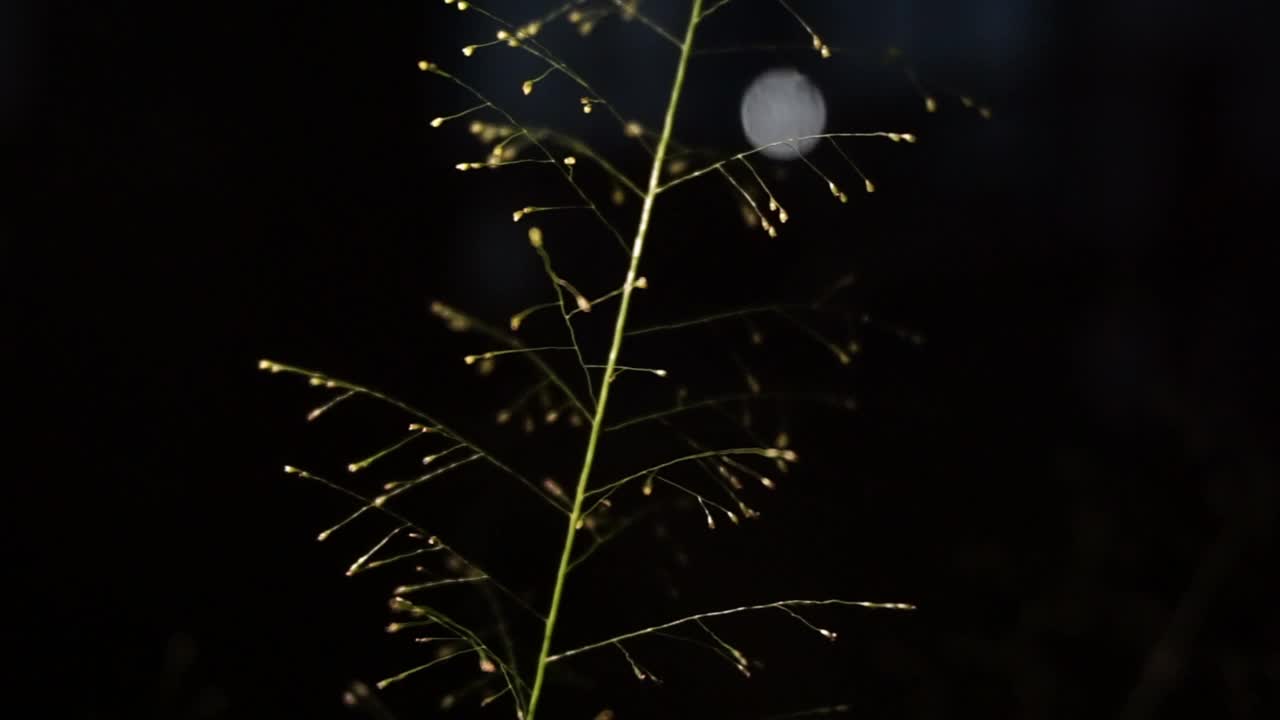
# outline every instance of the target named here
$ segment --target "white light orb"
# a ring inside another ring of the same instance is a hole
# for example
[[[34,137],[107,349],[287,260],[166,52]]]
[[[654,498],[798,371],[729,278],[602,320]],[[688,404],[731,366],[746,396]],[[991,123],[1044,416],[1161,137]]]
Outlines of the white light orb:
[[[766,71],[753,80],[744,93],[741,105],[741,119],[746,138],[754,148],[794,138],[817,135],[824,131],[826,119],[826,106],[822,93],[808,77],[791,68],[774,68]],[[775,160],[793,160],[811,151],[819,141],[815,138],[809,138],[789,144],[773,145],[762,150],[761,154]]]

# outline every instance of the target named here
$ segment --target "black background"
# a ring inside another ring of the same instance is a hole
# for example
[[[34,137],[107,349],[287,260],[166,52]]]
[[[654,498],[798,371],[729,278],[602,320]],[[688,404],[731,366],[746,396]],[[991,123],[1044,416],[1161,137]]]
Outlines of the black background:
[[[638,684],[612,651],[573,667],[601,684],[574,688],[554,677],[548,695],[553,716],[758,717],[841,702],[870,717],[1268,717],[1280,678],[1271,537],[1275,513],[1275,421],[1266,341],[1273,224],[1263,180],[1277,160],[1269,142],[1262,23],[1229,4],[972,2],[795,4],[835,47],[904,48],[943,109],[929,116],[903,73],[845,52],[820,62],[800,28],[776,5],[738,0],[708,20],[700,48],[767,41],[802,48],[696,58],[677,135],[720,156],[743,149],[736,98],[759,69],[785,62],[812,74],[827,94],[831,129],[911,129],[921,142],[849,144],[879,191],[868,196],[838,157],[819,161],[852,195],[842,207],[801,167],[772,186],[794,218],[775,240],[743,227],[733,196],[709,178],[662,199],[634,311],[640,325],[771,300],[806,300],[848,271],[859,280],[841,299],[876,319],[858,335],[863,350],[848,369],[781,322],[766,326],[766,345],[753,349],[736,323],[634,345],[636,363],[670,367],[672,380],[624,375],[616,417],[669,403],[675,382],[699,397],[742,386],[726,348],[743,353],[769,387],[854,393],[860,406],[852,416],[799,405],[788,417],[802,461],[769,497],[754,493],[760,521],[707,533],[699,509],[667,509],[663,521],[692,564],[681,569],[665,544],[633,540],[570,585],[566,644],[705,609],[792,597],[909,600],[917,613],[824,612],[813,617],[842,635],[834,646],[780,615],[729,622],[718,629],[766,666],[749,682],[701,651],[655,642],[635,646],[664,685]],[[456,88],[415,68],[421,56],[446,65],[516,111],[582,131],[639,179],[645,163],[603,112],[579,114],[576,88],[554,75],[524,99],[517,88],[539,65],[502,46],[464,60],[457,47],[492,35],[488,21],[436,3],[52,5],[7,11],[4,137],[17,169],[4,256],[11,399],[9,588],[20,701],[58,717],[340,717],[342,689],[419,663],[423,651],[382,632],[389,579],[341,574],[378,534],[372,524],[317,545],[312,538],[348,510],[341,497],[278,472],[284,463],[333,469],[396,435],[400,419],[366,403],[330,425],[302,421],[317,399],[302,382],[257,372],[264,356],[382,387],[495,444],[511,462],[569,485],[579,445],[562,424],[526,438],[491,419],[530,376],[515,362],[482,379],[459,360],[489,341],[448,332],[426,310],[439,297],[495,323],[548,295],[541,268],[511,210],[566,200],[545,166],[458,174],[452,164],[483,157],[461,120],[433,130],[426,121],[473,104]],[[560,531],[519,489],[462,476],[420,511],[458,546],[475,552],[543,607]],[[631,116],[657,128],[674,51],[637,24],[609,19],[585,41],[561,24],[544,37]],[[591,223],[541,215],[559,271],[594,296],[619,283],[622,256]],[[398,717],[431,717],[439,695],[467,680],[456,670],[388,689],[383,698]],[[675,449],[643,434],[606,446],[602,472],[618,475]],[[641,6],[672,29],[684,23],[683,2]],[[941,89],[961,88],[995,110],[986,122]],[[605,320],[594,314],[584,340],[602,354]],[[728,443],[713,415],[684,427]],[[583,162],[584,185],[606,188]],[[616,216],[630,229],[636,204]]]

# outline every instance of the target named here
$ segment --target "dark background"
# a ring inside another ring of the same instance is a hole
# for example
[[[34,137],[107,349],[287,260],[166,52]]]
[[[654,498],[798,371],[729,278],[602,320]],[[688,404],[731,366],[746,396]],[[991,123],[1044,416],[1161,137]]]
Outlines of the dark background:
[[[669,404],[676,382],[697,398],[742,386],[728,350],[742,355],[768,387],[856,394],[853,415],[805,405],[758,410],[760,430],[786,421],[803,460],[772,495],[752,494],[760,521],[707,533],[698,507],[663,510],[669,543],[643,530],[571,583],[564,640],[585,641],[690,612],[793,596],[915,601],[917,613],[814,612],[813,620],[842,634],[833,646],[782,615],[728,621],[717,629],[766,666],[750,682],[699,649],[654,640],[632,648],[665,684],[637,684],[619,655],[605,651],[572,667],[602,684],[572,688],[562,675],[548,688],[555,717],[589,717],[609,706],[621,717],[757,717],[838,703],[872,717],[1264,717],[1275,711],[1280,662],[1273,561],[1276,465],[1267,320],[1273,223],[1263,179],[1273,167],[1262,23],[1227,3],[950,2],[794,3],[833,46],[866,49],[820,62],[801,30],[777,5],[739,0],[708,20],[700,48],[769,42],[802,48],[697,58],[677,134],[719,156],[743,149],[736,98],[758,70],[786,62],[812,75],[827,95],[832,129],[911,129],[921,142],[849,144],[879,191],[869,197],[839,158],[817,156],[852,197],[841,207],[800,167],[771,186],[794,218],[775,240],[743,227],[733,196],[710,178],[663,197],[634,310],[638,326],[769,300],[804,301],[848,271],[859,280],[839,299],[875,321],[856,330],[862,351],[848,369],[782,322],[762,320],[766,344],[750,347],[744,325],[729,323],[628,346],[628,359],[672,369],[672,380],[624,375],[615,418]],[[365,402],[310,428],[302,419],[319,397],[300,381],[257,372],[261,356],[322,370],[388,390],[493,443],[513,464],[569,485],[580,442],[562,423],[527,438],[491,418],[532,377],[516,362],[480,379],[459,358],[492,344],[446,331],[426,309],[438,297],[502,326],[511,311],[548,298],[544,276],[510,211],[566,199],[544,166],[458,175],[452,164],[484,156],[460,121],[433,130],[426,121],[473,104],[455,88],[414,68],[421,56],[446,65],[516,111],[583,132],[639,179],[645,163],[602,113],[579,114],[576,88],[554,75],[523,99],[518,83],[540,71],[535,61],[501,46],[464,59],[456,48],[492,36],[488,21],[434,2],[8,7],[4,10],[3,137],[14,168],[4,252],[10,397],[8,588],[16,690],[7,699],[56,717],[341,717],[341,691],[421,662],[422,649],[382,632],[391,575],[345,578],[342,570],[380,535],[374,522],[317,545],[312,538],[350,509],[337,494],[278,472],[283,463],[333,469],[396,436],[401,418]],[[546,606],[546,582],[561,534],[528,496],[481,473],[420,497],[422,518]],[[630,116],[657,128],[674,52],[640,26],[613,17],[585,41],[561,24],[543,36]],[[590,223],[539,215],[559,270],[593,296],[618,284],[622,257]],[[383,699],[398,717],[430,717],[439,695],[468,681],[455,669],[387,689]],[[657,428],[604,446],[603,474],[619,475],[675,450]],[[886,46],[900,46],[943,107],[929,116],[902,71],[875,61]],[[714,415],[688,418],[682,428],[714,445],[739,444]],[[641,5],[670,28],[683,27],[684,3]],[[964,91],[994,109],[986,122],[944,89]],[[530,335],[554,341],[557,324],[544,321]],[[583,162],[584,185],[607,189]],[[599,326],[583,339],[602,356]],[[475,716],[503,715],[502,701]]]

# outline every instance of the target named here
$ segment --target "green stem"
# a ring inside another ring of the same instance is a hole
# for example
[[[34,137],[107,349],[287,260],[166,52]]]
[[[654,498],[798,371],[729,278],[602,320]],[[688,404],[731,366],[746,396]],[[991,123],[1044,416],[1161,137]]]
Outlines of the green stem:
[[[662,168],[675,119],[703,0],[692,0],[692,9],[681,50],[658,144],[655,151],[626,279],[624,283],[611,346],[573,503],[549,609],[544,628],[544,636],[537,663],[534,683],[529,700],[526,720],[534,720],[542,689],[556,622],[571,561],[572,551],[586,491],[599,441],[616,366],[623,340],[630,301],[660,182]]]

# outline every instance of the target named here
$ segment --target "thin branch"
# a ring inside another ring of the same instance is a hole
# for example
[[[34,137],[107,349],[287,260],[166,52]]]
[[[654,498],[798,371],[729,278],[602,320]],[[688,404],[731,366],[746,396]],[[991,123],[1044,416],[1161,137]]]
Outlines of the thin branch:
[[[716,170],[722,166],[734,161],[763,151],[769,148],[782,145],[793,146],[801,140],[849,137],[883,137],[895,141],[913,142],[917,139],[914,134],[908,133],[881,131],[828,133],[794,137],[783,140],[762,145],[734,155],[708,166],[673,179],[657,188],[657,192],[662,193],[678,185],[702,175]]]
[[[513,336],[470,315],[438,301],[431,303],[431,312],[446,321],[452,330],[461,331],[474,330],[515,350],[528,350],[528,346]],[[567,383],[536,353],[526,353],[525,357],[567,396],[566,397],[584,414],[588,414],[586,407]]]
[[[384,506],[377,506],[368,498],[339,484],[320,476],[293,466],[285,466],[284,471],[288,474],[295,474],[301,477],[319,482],[358,501],[367,509],[373,509],[400,523],[405,527],[423,536],[432,538],[445,549],[470,568],[486,576],[491,584],[540,620],[545,620],[544,616],[525,601],[517,594],[495,579],[481,568],[441,541],[438,536],[431,535],[400,513]]]
[[[578,306],[582,307],[586,300],[555,272],[550,256],[544,245],[540,232],[534,233],[531,229],[530,234],[531,243],[543,263],[544,269],[556,293],[558,306],[574,350],[575,354],[584,376],[589,396],[593,407],[596,403],[596,398],[590,371],[583,357],[582,349],[565,302],[563,286],[568,287],[575,297],[579,299]],[[589,303],[585,307],[590,308]]]
[[[700,20],[704,19],[731,2],[733,0],[720,0],[704,11],[699,18]]]
[[[333,388],[341,388],[374,398],[393,406],[434,428],[438,432],[466,446],[481,456],[490,464],[518,480],[546,502],[561,512],[565,511],[561,505],[540,490],[537,485],[492,455],[427,414],[399,400],[372,389],[314,371],[265,359],[258,362],[259,369],[273,373],[283,372],[307,377],[315,384]]]
[[[629,5],[623,0],[612,0],[613,4],[626,16],[629,15],[637,19],[643,24],[655,33],[679,49],[683,46],[681,40],[654,21],[639,11],[635,6],[635,2]]]
[[[842,606],[854,606],[877,609],[912,610],[916,609],[915,605],[904,603],[885,603],[829,599],[827,600],[789,600],[757,605],[750,605],[724,610],[696,614],[665,623],[622,634],[599,642],[589,644],[550,656],[547,662],[553,662],[612,644],[675,627],[685,623],[746,612],[770,609],[837,605]]]
[[[573,178],[568,168],[562,163],[537,139],[530,137],[530,141],[552,161],[562,176],[607,229],[611,232],[624,250],[628,251],[629,247],[622,235],[617,229],[604,215],[597,205]],[[419,68],[450,80],[483,102],[488,103],[512,125],[523,131],[524,127],[509,113],[491,101],[472,86],[453,75],[426,61],[420,61]]]

